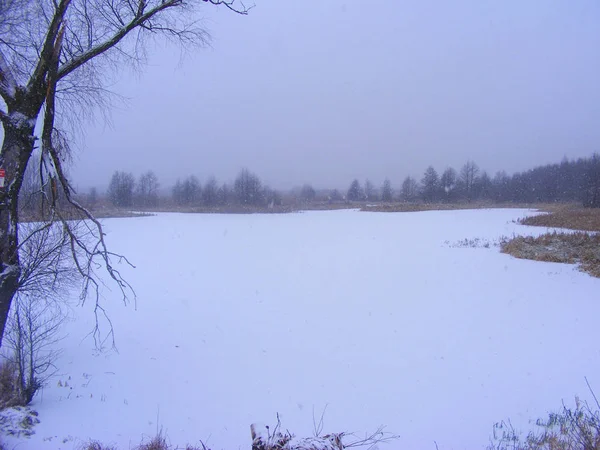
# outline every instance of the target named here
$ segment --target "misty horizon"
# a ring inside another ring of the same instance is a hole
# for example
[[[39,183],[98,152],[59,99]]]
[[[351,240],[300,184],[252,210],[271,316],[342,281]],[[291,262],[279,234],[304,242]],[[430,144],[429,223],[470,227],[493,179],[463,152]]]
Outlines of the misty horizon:
[[[127,104],[111,109],[111,126],[100,120],[84,127],[87,132],[75,154],[71,177],[81,193],[94,186],[104,191],[116,169],[139,174],[153,169],[164,189],[192,174],[203,182],[212,175],[221,182],[231,182],[243,166],[251,170],[272,188],[286,190],[309,183],[318,189],[330,188],[345,189],[353,179],[370,180],[378,187],[388,177],[397,187],[407,175],[419,179],[430,164],[439,172],[450,166],[457,170],[470,159],[491,176],[501,169],[510,174],[538,166],[592,155],[599,148],[600,90],[597,86],[600,5],[588,0],[575,5],[552,2],[485,4],[466,0],[450,5],[427,2],[408,4],[373,2],[367,7],[357,1],[329,2],[307,6],[259,0],[246,18],[206,7],[206,24],[213,37],[211,48],[193,49],[183,56],[175,46],[150,46],[147,65],[138,73],[125,69],[112,89],[128,99]]]
[[[382,180],[376,180],[368,178],[354,178],[347,181],[346,185],[342,186],[327,185],[319,186],[308,181],[296,185],[285,187],[272,186],[268,181],[261,178],[260,174],[253,171],[249,168],[245,167],[241,168],[231,179],[221,179],[211,174],[205,180],[198,177],[193,173],[178,177],[171,183],[166,184],[159,179],[159,192],[163,195],[171,195],[172,191],[176,184],[186,180],[191,176],[195,177],[202,185],[212,179],[216,180],[217,184],[221,186],[226,185],[232,187],[235,180],[242,170],[248,170],[259,178],[265,187],[269,187],[278,191],[287,192],[299,191],[305,186],[309,186],[319,191],[330,191],[337,190],[344,193],[347,189],[354,181],[358,181],[361,185],[367,182],[371,182],[376,190],[379,190],[385,181],[390,181],[392,186],[396,190],[407,178],[411,178],[419,185],[424,174],[431,166],[441,176],[444,171],[448,169],[454,169],[456,174],[459,174],[464,165],[455,167],[447,166],[442,170],[429,165],[421,174],[409,174],[397,180],[387,177]],[[562,163],[566,161],[571,162],[584,160],[588,160],[593,156],[599,153],[594,153],[588,157],[572,158],[563,157],[560,161],[556,161],[545,164],[540,164],[519,171],[509,172],[501,169],[494,172],[490,172],[483,168],[477,165],[476,161],[467,161],[475,164],[478,175],[486,174],[492,179],[497,175],[506,175],[509,177],[519,173],[526,173],[531,170]],[[123,171],[117,169],[110,174],[109,179],[102,185],[95,185],[83,187],[79,186],[76,187],[76,192],[83,194],[87,193],[91,189],[96,189],[105,194],[109,186],[111,177],[117,172],[124,172],[131,173],[136,181],[143,175],[151,172],[156,175],[156,171],[152,169],[145,170],[138,173]]]

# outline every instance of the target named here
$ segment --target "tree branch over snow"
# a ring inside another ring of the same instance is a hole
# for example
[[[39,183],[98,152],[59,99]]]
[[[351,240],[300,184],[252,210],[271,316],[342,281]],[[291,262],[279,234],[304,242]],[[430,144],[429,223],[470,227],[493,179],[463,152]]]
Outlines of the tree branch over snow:
[[[120,29],[111,37],[105,41],[93,47],[87,51],[62,65],[58,71],[58,79],[63,78],[90,60],[99,55],[114,47],[133,30],[139,27],[143,27],[148,30],[153,31],[152,24],[149,23],[151,19],[159,13],[169,8],[179,6],[183,4],[183,0],[168,0],[162,2],[148,11],[144,13],[145,3],[141,2],[136,14],[134,18]],[[167,27],[163,27],[162,31],[176,32],[176,30]]]
[[[119,261],[124,261],[134,267],[124,256],[113,253],[108,250],[104,238],[104,233],[100,222],[86,209],[72,198],[72,188],[64,173],[60,156],[55,145],[55,136],[61,137],[59,133],[54,127],[55,113],[55,95],[58,78],[57,74],[59,61],[65,29],[62,27],[58,34],[48,66],[48,85],[45,111],[42,132],[42,164],[50,175],[50,187],[52,216],[58,218],[62,224],[65,232],[69,239],[72,258],[78,272],[83,279],[82,302],[86,298],[90,288],[94,290],[95,300],[96,326],[93,333],[95,339],[99,331],[98,320],[98,312],[102,312],[106,316],[104,309],[99,304],[100,297],[98,281],[94,275],[95,258],[100,258],[110,277],[116,282],[123,296],[123,302],[127,301],[128,293],[132,293],[135,299],[135,292],[131,286],[112,265],[112,257],[117,257]],[[83,236],[73,228],[73,222],[63,215],[57,207],[58,197],[58,182],[67,202],[93,224],[94,229],[88,228],[89,232]],[[110,335],[114,336],[111,326]],[[63,140],[63,147],[68,144]],[[40,177],[43,184],[43,173]],[[87,238],[92,237],[91,242]]]
[[[69,148],[63,128],[108,106],[110,72],[119,74],[124,63],[136,68],[146,60],[146,36],[161,36],[175,41],[183,47],[207,44],[209,35],[196,13],[200,5],[222,6],[237,14],[246,15],[251,8],[235,0],[0,0],[0,95],[5,101],[0,107],[0,121],[4,128],[0,158],[0,165],[5,171],[5,188],[0,191],[0,344],[12,302],[19,288],[22,270],[34,270],[38,266],[27,267],[19,258],[19,197],[26,171],[32,160],[39,158],[37,195],[41,202],[39,222],[41,235],[47,230],[46,223],[61,223],[67,237],[74,267],[83,279],[82,299],[94,292],[96,317],[106,314],[99,301],[101,280],[96,271],[103,267],[117,285],[125,302],[135,293],[116,267],[115,261],[131,265],[126,258],[108,250],[101,224],[89,211],[79,204],[65,173]],[[35,125],[41,121],[40,137]],[[72,218],[84,219],[76,226]]]
[[[84,207],[72,197],[72,189],[63,171],[59,156],[54,146],[50,145],[47,149],[50,155],[52,168],[56,175],[67,202],[85,218],[84,225],[88,231],[83,233],[73,226],[74,222],[60,213],[59,209],[53,207],[53,212],[62,224],[68,236],[72,259],[79,274],[83,280],[82,290],[80,296],[82,304],[86,299],[91,288],[93,294],[94,302],[95,326],[91,333],[97,345],[101,346],[105,342],[100,340],[100,329],[99,316],[102,315],[109,325],[108,337],[112,337],[112,344],[114,348],[114,331],[112,327],[112,323],[105,310],[100,303],[100,287],[99,280],[95,273],[95,268],[103,266],[109,276],[117,285],[121,293],[123,302],[127,303],[131,295],[135,303],[136,297],[135,291],[113,264],[113,258],[133,268],[135,267],[125,256],[109,251],[104,238],[105,234],[101,224],[88,209]],[[53,197],[58,190],[52,188]],[[57,199],[53,198],[51,203],[56,204]],[[98,258],[102,264],[97,263]]]

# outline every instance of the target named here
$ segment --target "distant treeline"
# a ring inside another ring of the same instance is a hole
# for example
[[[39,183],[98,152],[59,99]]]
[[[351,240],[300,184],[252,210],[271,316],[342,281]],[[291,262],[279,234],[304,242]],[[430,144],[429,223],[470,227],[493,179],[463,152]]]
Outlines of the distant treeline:
[[[446,168],[441,174],[432,166],[428,167],[421,178],[406,177],[398,188],[394,189],[391,181],[387,178],[380,187],[367,180],[363,184],[358,180],[353,180],[346,192],[335,189],[314,189],[310,183],[289,192],[279,192],[264,185],[257,175],[246,169],[242,169],[232,184],[219,184],[213,176],[203,184],[193,175],[177,181],[168,194],[163,191],[161,196],[159,180],[154,172],[148,171],[136,179],[131,173],[116,171],[111,178],[106,197],[114,206],[128,208],[132,207],[155,208],[171,205],[189,207],[215,207],[229,205],[237,205],[257,207],[272,207],[284,204],[374,202],[442,202],[449,203],[483,201],[498,203],[529,203],[580,202],[587,207],[600,207],[600,155],[595,154],[590,157],[573,160],[564,159],[561,163],[540,166],[530,170],[509,175],[502,171],[491,177],[486,171],[482,171],[474,161],[468,161],[458,171],[453,168]],[[85,202],[92,206],[99,201],[97,192],[94,188],[87,197]]]
[[[481,200],[502,203],[510,202],[519,203],[580,202],[586,207],[600,207],[600,155],[595,154],[590,157],[573,160],[564,159],[561,163],[540,166],[530,170],[509,175],[502,171],[490,177],[487,172],[480,170],[476,163],[468,160],[458,172],[452,168],[447,168],[440,174],[431,166],[427,168],[420,181],[409,176],[405,178],[396,196],[388,179],[379,190],[373,189],[373,185],[367,180],[364,190],[357,179],[352,182],[347,194],[348,200],[388,201],[459,202],[467,202]]]
[[[265,206],[281,205],[282,199],[278,192],[264,185],[258,176],[246,169],[242,169],[231,186],[226,183],[219,185],[215,177],[210,177],[203,186],[196,176],[191,175],[182,180],[180,178],[172,188],[170,196],[159,195],[160,184],[154,172],[149,171],[141,175],[137,181],[131,173],[116,171],[111,178],[107,193],[107,197],[114,206],[121,207],[146,207],[155,208],[169,203],[176,206],[197,207],[201,206],[212,207],[227,205]]]

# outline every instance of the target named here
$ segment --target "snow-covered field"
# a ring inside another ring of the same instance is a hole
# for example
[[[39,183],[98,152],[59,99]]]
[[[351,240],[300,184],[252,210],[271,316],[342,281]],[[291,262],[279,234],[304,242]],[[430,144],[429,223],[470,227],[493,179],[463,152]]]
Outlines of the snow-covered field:
[[[138,268],[122,269],[138,293],[137,309],[123,306],[116,291],[104,293],[104,301],[115,327],[118,352],[96,352],[88,335],[94,322],[90,304],[75,310],[76,321],[69,322],[59,365],[60,375],[33,401],[40,420],[32,437],[19,440],[17,449],[74,448],[90,437],[128,449],[162,427],[173,444],[205,442],[215,450],[250,449],[250,423],[274,423],[279,412],[284,427],[299,434],[311,435],[314,415],[318,418],[326,407],[324,431],[371,431],[382,425],[402,438],[385,448],[436,449],[480,449],[488,443],[494,422],[508,418],[519,427],[578,395],[588,398],[584,375],[600,391],[600,347],[595,335],[600,309],[600,281],[577,271],[574,266],[519,260],[500,253],[497,247],[464,248],[453,244],[462,239],[492,240],[515,233],[537,234],[545,231],[513,223],[528,211],[506,209],[409,213],[363,213],[356,211],[307,212],[283,215],[207,215],[163,214],[153,217],[105,220],[110,247],[128,256]]]

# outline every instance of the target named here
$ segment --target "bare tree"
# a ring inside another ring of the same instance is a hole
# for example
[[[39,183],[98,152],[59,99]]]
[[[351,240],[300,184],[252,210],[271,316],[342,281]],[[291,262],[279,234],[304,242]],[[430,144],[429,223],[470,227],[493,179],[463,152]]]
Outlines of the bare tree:
[[[583,189],[583,205],[586,207],[592,207],[596,208],[600,207],[600,155],[594,152],[587,165],[587,169],[584,174]]]
[[[8,320],[5,347],[7,351],[6,357],[15,365],[16,372],[15,376],[16,380],[14,398],[16,404],[26,405],[31,402],[35,394],[48,380],[56,371],[55,363],[60,353],[56,345],[61,338],[61,327],[67,317],[61,304],[54,302],[48,302],[42,298],[19,293],[16,297],[14,305]]]
[[[443,196],[444,200],[448,202],[454,200],[454,192],[456,189],[457,180],[457,176],[456,171],[452,168],[447,168],[443,173],[440,178],[440,185],[441,195]]]
[[[219,189],[217,181],[215,177],[211,176],[207,181],[204,186],[202,190],[202,199],[205,206],[214,206],[218,204],[219,200]]]
[[[303,201],[307,202],[311,202],[315,200],[316,196],[316,192],[312,185],[308,184],[304,184],[301,189],[300,193],[300,197]]]
[[[154,172],[150,170],[141,175],[137,184],[136,195],[138,204],[143,207],[156,207],[158,204],[158,195],[159,183],[158,178]]]
[[[172,190],[173,199],[179,206],[196,206],[200,203],[202,190],[201,189],[201,185],[197,177],[192,174],[182,181],[178,180]]]
[[[92,210],[93,210],[98,202],[98,195],[97,188],[93,186],[90,190],[86,200],[87,204],[87,208],[88,207]]]
[[[133,206],[133,200],[135,185],[135,180],[133,174],[119,171],[115,171],[111,178],[107,193],[108,197],[115,207],[129,207]]]
[[[433,202],[437,200],[439,195],[440,189],[439,177],[436,170],[430,165],[426,170],[423,177],[421,181],[422,187],[422,192],[423,198],[425,202]]]
[[[81,239],[86,239],[85,233],[86,224],[82,222],[72,223],[69,231],[63,224],[47,222],[41,226],[37,223],[28,223],[19,225],[22,238],[19,247],[21,266],[19,282],[19,294],[35,297],[54,299],[74,285],[77,279],[77,270],[71,262],[72,251],[71,247],[70,232],[76,231]]]
[[[472,161],[467,161],[463,167],[461,168],[459,180],[460,180],[461,187],[468,201],[472,200],[474,196],[475,186],[476,185],[479,172],[478,166]]]
[[[372,182],[368,179],[365,181],[364,188],[364,195],[367,201],[377,201],[377,196],[376,189]]]
[[[413,201],[417,199],[418,193],[418,185],[415,179],[409,176],[407,176],[404,180],[402,184],[401,191],[401,196],[404,201]]]
[[[350,201],[359,201],[364,199],[364,192],[361,186],[359,181],[356,179],[354,180],[353,180],[348,190],[347,195],[347,199]]]
[[[263,204],[264,199],[261,179],[255,174],[246,169],[242,169],[235,180],[233,188],[234,193],[239,204],[246,205],[253,205],[255,206]]]
[[[37,224],[27,223],[20,226],[23,237],[19,250],[22,266],[18,293],[15,298],[8,321],[3,354],[14,367],[14,382],[11,400],[14,404],[25,405],[31,402],[36,392],[55,371],[54,363],[59,353],[56,344],[60,339],[61,326],[66,319],[66,305],[62,298],[68,289],[74,287],[77,279],[77,271],[71,262],[69,235],[60,223],[49,224],[40,228]]]
[[[492,198],[493,185],[492,180],[485,170],[483,171],[480,176],[476,178],[474,186],[474,197],[480,199],[487,200]]]
[[[341,192],[336,189],[332,190],[327,197],[327,201],[330,203],[340,202],[344,200],[344,196],[341,193]]]
[[[261,191],[260,195],[262,199],[270,209],[276,206],[281,206],[282,202],[282,198],[279,192],[273,189],[268,186],[264,186]]]
[[[218,191],[218,203],[222,205],[228,205],[231,197],[231,190],[227,183],[224,183]]]
[[[0,343],[12,300],[17,291],[22,267],[19,259],[18,206],[23,177],[35,148],[39,148],[40,184],[47,189],[51,220],[62,221],[67,228],[76,266],[86,281],[85,287],[94,287],[97,294],[98,283],[90,273],[90,259],[99,259],[127,299],[128,286],[110,261],[114,256],[107,250],[101,225],[92,214],[75,200],[64,167],[69,152],[66,136],[55,124],[55,117],[74,110],[88,115],[91,107],[106,104],[107,73],[127,63],[139,66],[144,60],[144,43],[147,37],[165,36],[185,46],[205,44],[209,37],[194,11],[206,4],[224,7],[239,14],[247,14],[249,8],[236,6],[235,0],[98,0],[3,0],[0,5],[0,98],[0,119],[4,132],[0,160],[0,168],[5,169],[5,186],[0,191]],[[95,241],[83,242],[72,232],[65,213],[56,202],[60,191],[72,209],[69,214],[87,218],[94,229]],[[80,249],[85,259],[76,259]],[[39,121],[40,137],[35,131]]]
[[[338,189],[333,189],[330,193],[328,197],[329,203],[338,202],[344,200],[344,198]]]
[[[381,192],[381,198],[383,202],[392,202],[393,200],[393,191],[392,186],[390,180],[386,178],[384,181]]]

